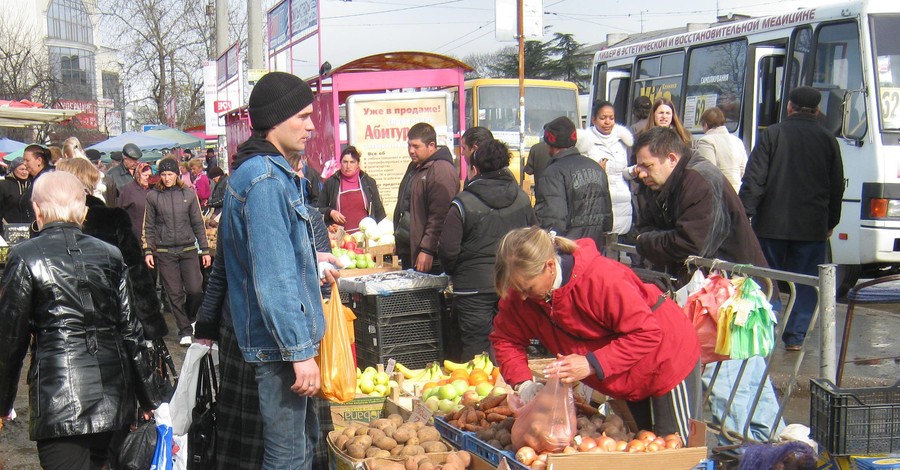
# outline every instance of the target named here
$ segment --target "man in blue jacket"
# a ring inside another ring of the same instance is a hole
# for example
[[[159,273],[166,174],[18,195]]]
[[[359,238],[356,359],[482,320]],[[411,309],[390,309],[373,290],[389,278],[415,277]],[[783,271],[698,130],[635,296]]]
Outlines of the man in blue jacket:
[[[296,76],[274,71],[259,79],[249,98],[249,113],[252,132],[250,139],[239,146],[224,203],[220,234],[224,254],[230,304],[235,332],[244,360],[254,366],[259,391],[264,443],[264,469],[312,469],[312,456],[319,434],[318,416],[310,400],[320,389],[320,372],[315,360],[325,325],[320,295],[315,248],[310,220],[315,214],[308,209],[301,191],[301,181],[285,158],[289,153],[303,150],[314,126],[311,120],[313,95],[308,85]]]

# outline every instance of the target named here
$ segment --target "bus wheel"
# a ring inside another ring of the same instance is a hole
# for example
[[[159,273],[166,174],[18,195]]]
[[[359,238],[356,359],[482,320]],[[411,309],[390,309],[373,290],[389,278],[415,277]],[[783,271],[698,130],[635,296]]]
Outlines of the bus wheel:
[[[862,269],[860,265],[838,265],[836,273],[836,284],[837,296],[839,299],[845,297],[851,288],[853,288],[857,283],[860,277]]]

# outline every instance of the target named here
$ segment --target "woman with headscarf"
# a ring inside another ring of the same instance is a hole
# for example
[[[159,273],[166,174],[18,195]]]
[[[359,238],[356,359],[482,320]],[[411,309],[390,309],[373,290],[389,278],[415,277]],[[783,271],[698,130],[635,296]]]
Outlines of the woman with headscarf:
[[[20,203],[23,197],[30,187],[32,183],[32,179],[26,166],[23,158],[19,157],[14,159],[9,166],[8,172],[4,180],[0,181],[0,219],[4,220],[8,223],[26,223],[31,222],[26,217],[22,210]]]
[[[145,412],[156,408],[161,403],[160,394],[152,378],[153,370],[148,359],[142,328],[132,312],[125,264],[119,251],[114,247],[82,232],[79,226],[86,214],[84,186],[71,174],[61,172],[46,174],[34,183],[33,200],[39,235],[11,248],[7,265],[0,282],[0,344],[0,405],[4,414],[13,408],[24,360],[30,345],[31,363],[28,373],[30,418],[29,437],[36,442],[43,469],[74,470],[100,469],[108,460],[110,443],[133,419],[136,397]]]
[[[179,177],[180,165],[174,160],[168,158],[161,160],[158,169],[160,179],[147,196],[143,229],[145,262],[150,269],[158,268],[177,325],[181,346],[191,346],[192,324],[202,301],[202,273],[200,267],[201,260],[204,268],[208,268],[211,263],[205,227],[196,193],[185,185]]]
[[[143,228],[144,218],[147,196],[151,189],[151,185],[150,181],[152,173],[152,169],[149,164],[142,162],[135,167],[134,175],[134,180],[122,187],[117,202],[119,207],[125,210],[131,221],[131,225],[132,231],[137,239],[141,240],[143,233]]]
[[[355,147],[349,146],[342,151],[340,163],[340,170],[327,179],[318,201],[319,209],[325,218],[326,224],[337,224],[342,225],[346,233],[352,233],[358,230],[359,222],[366,217],[373,217],[377,222],[385,218],[385,211],[379,193],[376,182],[371,176],[360,170],[360,154]]]

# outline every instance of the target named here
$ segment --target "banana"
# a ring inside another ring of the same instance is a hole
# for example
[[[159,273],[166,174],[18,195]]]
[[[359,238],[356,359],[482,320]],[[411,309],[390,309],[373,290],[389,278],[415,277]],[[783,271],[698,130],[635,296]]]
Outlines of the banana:
[[[489,376],[495,367],[491,361],[489,356],[487,353],[483,353],[480,355],[481,359],[481,367]]]
[[[429,368],[425,368],[424,370],[417,375],[411,378],[410,379],[410,380],[417,381],[429,381],[430,374],[430,370]]]
[[[396,370],[401,373],[404,377],[404,378],[408,380],[413,378],[415,375],[415,373],[398,362],[398,363],[395,364],[395,370]]]
[[[444,360],[443,364],[445,369],[452,372],[459,369],[466,369],[471,370],[472,361],[465,363],[456,363],[448,360]]]

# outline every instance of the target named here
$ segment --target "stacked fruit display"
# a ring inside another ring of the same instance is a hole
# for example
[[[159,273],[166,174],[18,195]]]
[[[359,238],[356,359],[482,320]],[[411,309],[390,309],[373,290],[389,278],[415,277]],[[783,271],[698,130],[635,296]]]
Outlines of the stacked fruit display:
[[[390,376],[384,372],[378,372],[374,367],[367,367],[363,372],[357,367],[357,394],[363,394],[375,397],[387,397],[390,393],[391,389],[398,387],[397,382],[390,379]]]

